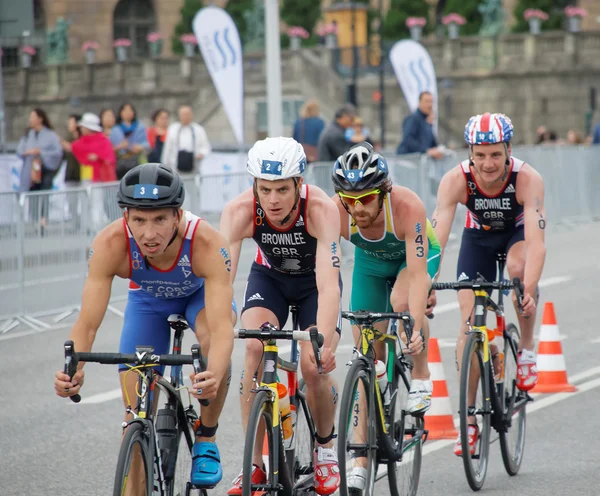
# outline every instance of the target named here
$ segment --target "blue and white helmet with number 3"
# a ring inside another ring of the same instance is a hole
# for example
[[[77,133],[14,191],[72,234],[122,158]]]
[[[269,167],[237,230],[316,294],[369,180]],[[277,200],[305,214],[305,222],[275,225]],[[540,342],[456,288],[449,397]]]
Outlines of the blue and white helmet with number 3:
[[[271,180],[270,181],[302,177],[306,168],[306,158],[304,150],[300,143],[292,138],[286,137],[272,137],[257,141],[248,153],[247,170],[255,179]]]

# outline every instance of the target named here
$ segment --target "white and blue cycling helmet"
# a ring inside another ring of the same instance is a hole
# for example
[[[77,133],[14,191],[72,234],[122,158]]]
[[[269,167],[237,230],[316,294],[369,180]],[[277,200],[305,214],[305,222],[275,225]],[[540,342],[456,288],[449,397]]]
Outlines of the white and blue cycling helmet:
[[[247,170],[255,179],[271,180],[270,181],[302,177],[306,168],[306,157],[302,145],[292,138],[286,137],[272,137],[257,141],[248,153]]]
[[[491,113],[487,112],[483,114],[471,117],[465,127],[464,138],[466,142],[469,146],[478,145],[488,145],[502,143],[506,145],[510,142],[514,134],[514,127],[509,117],[500,113]]]

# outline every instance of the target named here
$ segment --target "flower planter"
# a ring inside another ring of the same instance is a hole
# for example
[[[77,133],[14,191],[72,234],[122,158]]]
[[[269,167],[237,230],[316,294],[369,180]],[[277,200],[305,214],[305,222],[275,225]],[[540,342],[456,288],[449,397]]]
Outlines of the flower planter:
[[[127,59],[127,48],[123,46],[116,46],[115,49],[117,60],[117,61],[122,62],[126,61]]]
[[[571,32],[579,32],[581,28],[581,18],[577,16],[573,16],[568,18],[568,30]]]
[[[21,53],[21,64],[23,68],[29,68],[31,65],[31,55],[27,53]]]
[[[293,50],[299,50],[301,47],[301,39],[297,36],[294,36],[290,37],[290,49]]]
[[[193,57],[195,54],[195,45],[191,43],[183,43],[184,51],[184,55],[187,57]]]
[[[95,62],[96,55],[96,51],[92,49],[89,49],[85,51],[86,59],[87,64],[94,64]]]
[[[422,27],[420,26],[412,26],[408,29],[410,30],[410,35],[413,40],[418,41],[421,39],[422,31]]]
[[[337,47],[337,37],[335,33],[330,33],[325,36],[325,44],[326,48],[333,49]]]
[[[163,40],[156,40],[158,41],[151,42],[149,43],[150,49],[150,53],[152,57],[153,58],[157,58],[161,56],[163,45]]]
[[[457,25],[459,24],[453,22],[448,24],[448,35],[449,39],[455,39],[459,37],[460,31],[460,25]]]
[[[536,35],[541,33],[541,24],[542,20],[541,19],[536,17],[533,17],[528,20],[529,26],[529,32],[532,34]]]

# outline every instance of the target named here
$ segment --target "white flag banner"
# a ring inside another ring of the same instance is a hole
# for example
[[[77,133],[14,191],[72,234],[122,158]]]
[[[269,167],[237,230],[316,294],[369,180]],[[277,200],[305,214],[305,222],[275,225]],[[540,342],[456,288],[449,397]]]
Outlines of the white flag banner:
[[[435,117],[434,128],[434,132],[437,136],[438,120],[438,102],[437,83],[435,69],[431,57],[425,48],[419,43],[413,40],[402,40],[395,43],[389,53],[389,57],[395,73],[408,105],[411,112],[415,112],[418,107],[419,95],[424,91],[429,91],[433,96],[434,113]]]
[[[215,6],[208,6],[198,11],[193,20],[193,30],[206,65],[239,145],[244,143],[244,96],[242,48],[238,30],[229,14],[224,10]]]

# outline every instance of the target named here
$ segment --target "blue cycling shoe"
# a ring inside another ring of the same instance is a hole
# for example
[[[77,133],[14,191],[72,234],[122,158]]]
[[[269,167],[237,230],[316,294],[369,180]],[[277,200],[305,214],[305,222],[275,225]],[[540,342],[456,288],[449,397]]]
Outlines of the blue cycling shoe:
[[[216,443],[208,442],[196,442],[193,447],[192,458],[191,484],[195,486],[200,486],[209,488],[214,486],[221,481],[223,474],[219,452]]]

